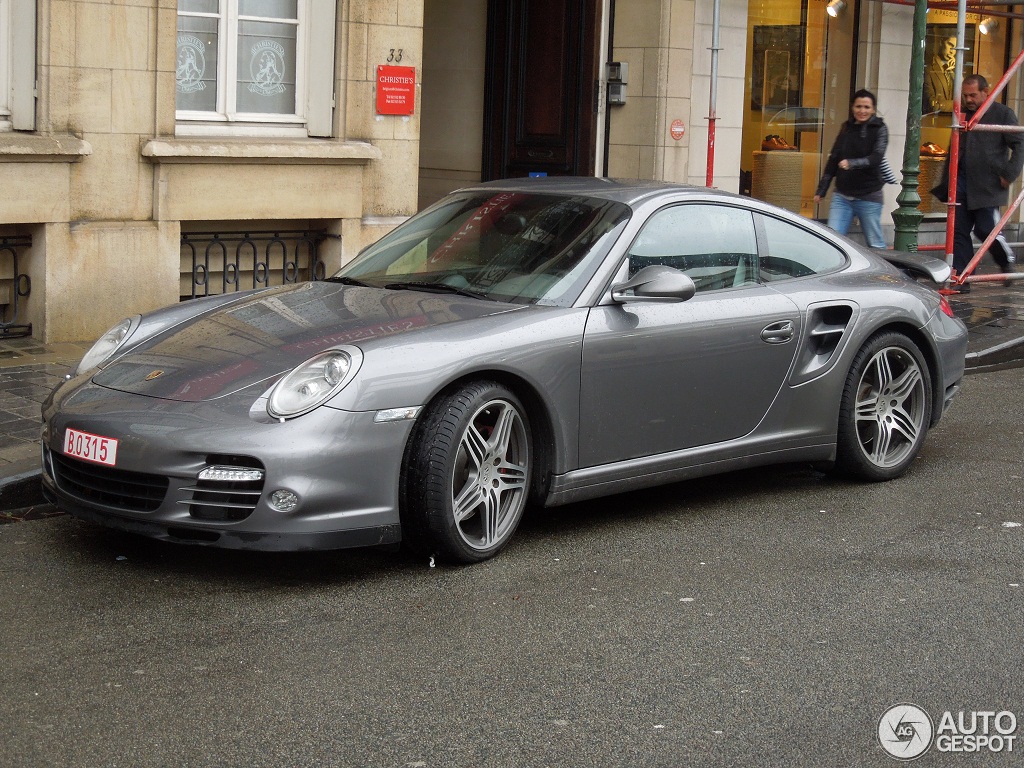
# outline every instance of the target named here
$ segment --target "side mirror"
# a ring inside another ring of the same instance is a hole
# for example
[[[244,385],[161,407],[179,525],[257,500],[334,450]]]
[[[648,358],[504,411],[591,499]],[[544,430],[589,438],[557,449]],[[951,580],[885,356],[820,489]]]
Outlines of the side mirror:
[[[626,282],[612,286],[612,297],[614,301],[622,303],[632,301],[663,302],[681,302],[691,299],[696,292],[696,286],[692,279],[684,273],[674,268],[662,265],[652,265],[643,268]]]

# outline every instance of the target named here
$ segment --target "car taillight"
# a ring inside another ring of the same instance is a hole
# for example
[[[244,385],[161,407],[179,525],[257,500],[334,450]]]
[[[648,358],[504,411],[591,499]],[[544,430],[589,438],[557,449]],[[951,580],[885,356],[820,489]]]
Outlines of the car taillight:
[[[944,295],[940,295],[940,308],[942,312],[946,315],[951,318],[955,318],[955,314],[950,304],[947,299]]]

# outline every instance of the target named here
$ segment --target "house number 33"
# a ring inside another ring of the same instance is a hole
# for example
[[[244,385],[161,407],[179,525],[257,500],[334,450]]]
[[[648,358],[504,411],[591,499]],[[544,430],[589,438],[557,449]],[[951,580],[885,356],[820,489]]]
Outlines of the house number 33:
[[[387,59],[388,62],[398,63],[402,61],[403,53],[403,49],[390,49],[389,55]]]

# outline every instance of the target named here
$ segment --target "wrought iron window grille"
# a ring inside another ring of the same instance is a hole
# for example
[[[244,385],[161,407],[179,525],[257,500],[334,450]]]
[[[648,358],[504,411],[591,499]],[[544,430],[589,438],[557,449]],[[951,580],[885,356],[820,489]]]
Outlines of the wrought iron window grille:
[[[325,279],[326,267],[320,256],[320,247],[324,240],[341,238],[319,230],[297,230],[293,231],[252,231],[237,233],[183,232],[181,236],[182,275],[190,273],[191,293],[181,292],[182,300],[264,287]]]
[[[22,337],[31,335],[32,329],[31,323],[19,323],[20,301],[31,293],[31,277],[21,271],[19,262],[25,251],[31,247],[32,240],[30,236],[0,236],[0,338]]]

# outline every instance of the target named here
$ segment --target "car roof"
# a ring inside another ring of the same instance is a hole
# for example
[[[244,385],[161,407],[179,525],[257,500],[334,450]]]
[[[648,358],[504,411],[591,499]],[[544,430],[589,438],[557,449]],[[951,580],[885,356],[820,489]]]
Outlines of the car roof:
[[[737,198],[735,194],[712,188],[660,181],[636,179],[620,179],[597,177],[554,176],[547,177],[504,179],[466,187],[459,191],[503,191],[585,196],[612,200],[632,206],[646,199],[667,194],[689,194],[702,197],[717,196],[724,198]]]

